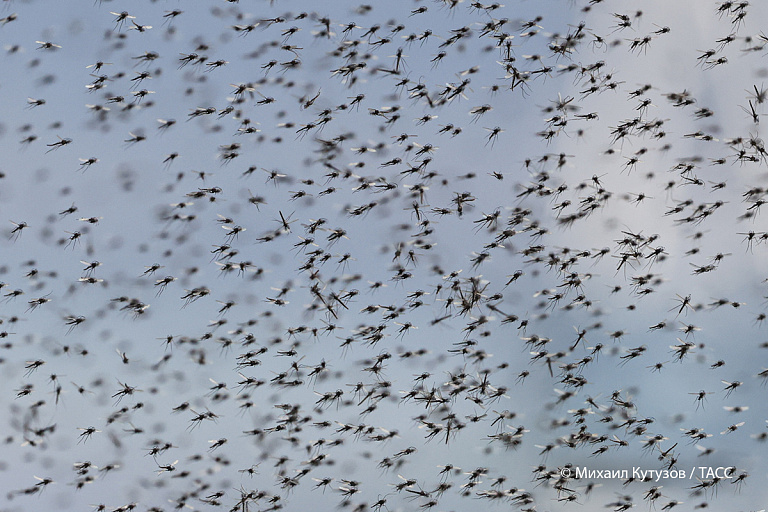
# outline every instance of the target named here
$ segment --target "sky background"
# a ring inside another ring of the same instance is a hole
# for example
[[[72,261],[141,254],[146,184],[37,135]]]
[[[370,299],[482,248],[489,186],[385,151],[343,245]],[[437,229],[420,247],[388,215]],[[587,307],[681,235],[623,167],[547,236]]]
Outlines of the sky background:
[[[84,510],[102,503],[110,510],[135,502],[139,509],[173,509],[179,496],[209,486],[184,502],[196,511],[215,508],[199,500],[221,489],[223,507],[233,508],[242,489],[276,494],[287,509],[341,507],[340,478],[361,482],[348,507],[386,498],[389,511],[425,508],[430,499],[396,491],[395,485],[413,477],[424,490],[443,482],[438,465],[450,463],[461,468],[434,509],[449,510],[478,506],[478,494],[504,474],[503,488],[531,491],[537,510],[600,510],[629,494],[638,508],[651,485],[664,485],[656,507],[678,500],[677,510],[693,510],[702,503],[743,511],[764,508],[768,473],[759,436],[766,429],[765,371],[766,243],[747,243],[745,233],[765,231],[756,194],[744,199],[746,190],[766,187],[765,161],[739,162],[737,138],[760,138],[762,128],[747,111],[765,112],[755,97],[767,75],[760,36],[764,5],[750,4],[742,21],[713,2],[509,2],[497,9],[424,2],[327,2],[33,1],[11,0],[0,5],[0,66],[0,279],[4,284],[0,312],[7,345],[0,349],[2,510]],[[634,403],[633,416],[654,419],[647,431],[678,456],[678,468],[733,466],[750,474],[742,486],[723,482],[717,492],[691,496],[694,480],[649,483],[602,480],[591,493],[574,481],[576,503],[560,501],[566,495],[531,478],[540,463],[555,471],[567,464],[595,469],[660,468],[659,451],[642,448],[647,438],[601,422],[615,390]],[[415,375],[430,372],[423,385],[449,391],[450,374],[466,373],[469,387],[479,383],[484,370],[504,398],[479,404],[459,395],[450,408],[467,426],[446,444],[413,419],[421,414],[440,424],[447,414],[398,398],[413,388]],[[312,221],[326,219],[313,241],[332,257],[317,265],[324,294],[357,291],[335,317],[311,309],[310,272],[300,270],[309,250],[298,246]],[[585,284],[556,302],[549,300],[566,275],[521,253],[538,243],[542,254],[610,250],[603,259],[583,257],[572,267]],[[628,447],[593,456],[596,446],[567,447],[556,441],[577,430],[573,410],[588,406],[588,431],[630,441]],[[382,375],[392,395],[365,416],[351,386],[378,382],[365,368],[386,351],[392,355]],[[293,443],[280,430],[255,439],[242,431],[273,428],[282,414],[275,404],[298,404],[312,422],[331,421],[330,429],[304,425]],[[512,89],[494,38],[480,35],[485,24],[503,19],[517,69],[530,74],[526,85]],[[656,236],[650,247],[664,247],[664,261],[640,260],[617,270],[623,240],[629,232]],[[580,371],[589,383],[561,403],[558,365],[582,360],[599,343],[606,348]],[[603,207],[570,225],[561,224],[555,206],[569,199],[562,218],[596,190],[594,177],[611,196]],[[449,290],[454,279],[465,289],[475,276],[489,299],[462,317]],[[638,117],[663,121],[664,137],[636,134],[614,142],[611,133],[621,122]],[[276,459],[286,456],[285,474],[292,477],[320,452],[328,456],[291,491],[280,489]],[[545,350],[565,353],[552,366],[533,361],[524,339],[534,334],[552,339]],[[225,273],[211,250],[226,243],[239,252],[230,260],[252,264],[248,271]],[[557,56],[549,45],[583,23],[585,36],[570,55]],[[433,98],[469,79],[463,93],[435,108],[413,94],[421,83]],[[377,433],[398,432],[385,442],[336,431],[338,423],[372,425]],[[378,344],[341,344],[367,324],[387,326]],[[487,248],[518,208],[529,210],[503,247]],[[553,104],[570,98],[567,124],[547,141]],[[521,427],[528,431],[515,450],[491,441],[490,436]],[[301,386],[278,387],[267,382],[295,362]],[[78,489],[73,464],[84,461],[114,471],[89,470],[94,480]],[[489,355],[482,362],[450,352],[468,338]],[[182,402],[220,417],[191,429],[192,411],[172,411]],[[351,403],[314,410],[319,395],[339,389]],[[658,281],[646,297],[635,293],[630,279],[651,273]],[[694,427],[713,435],[698,445],[715,450],[706,457],[681,431]],[[237,368],[237,355],[266,346],[257,367]],[[244,399],[237,372],[268,381]],[[361,311],[370,305],[406,308],[396,320]],[[590,73],[578,70],[599,62],[595,83],[617,85],[586,95]],[[681,222],[701,203],[704,208],[723,203],[703,222]],[[411,447],[401,467],[383,471],[377,462]],[[352,62],[366,62],[353,84],[334,71]],[[700,184],[686,184],[675,165],[693,161]],[[681,339],[698,344],[690,355],[678,363],[671,349]],[[467,496],[460,496],[469,471],[489,469]],[[244,82],[254,86],[232,112],[221,115]],[[122,296],[150,305],[140,316],[123,310]],[[323,161],[322,142],[344,135],[332,159]],[[667,95],[687,91],[696,103],[676,108]],[[296,133],[327,110],[333,118],[323,127]],[[91,285],[78,281],[90,261],[100,261]],[[459,217],[454,198],[466,191],[475,198]],[[499,230],[482,229],[481,219],[499,210]],[[521,196],[541,175],[548,194]],[[211,292],[188,305],[182,297],[197,286]],[[443,49],[439,46],[464,26],[471,35]],[[720,253],[725,256],[711,273],[692,274]],[[114,21],[125,9],[145,31]],[[227,383],[227,400],[212,398],[213,382]],[[141,390],[116,404],[121,382]],[[355,176],[329,180],[327,162]],[[36,476],[56,482],[28,495],[18,491],[37,485]],[[206,63],[181,66],[180,56],[206,55]],[[632,40],[656,32],[645,49],[631,50]],[[398,47],[404,50],[398,76],[377,69],[392,69]],[[323,360],[329,370],[316,380],[306,374]],[[397,105],[395,121],[369,114]],[[489,322],[472,334],[462,330],[481,316]],[[342,440],[335,446],[304,449],[319,439]],[[357,40],[357,57],[333,55]],[[222,146],[237,143],[237,156],[226,162]],[[168,442],[174,447],[153,458],[151,446]],[[376,201],[365,215],[350,216],[350,209]],[[644,355],[627,362],[620,358],[641,345]],[[413,276],[393,281],[398,262]],[[286,286],[288,305],[269,302]],[[425,290],[422,307],[410,309],[416,291]],[[64,321],[69,315],[87,318],[72,330]],[[579,330],[587,328],[584,343],[569,351]],[[593,304],[565,307],[581,293]],[[427,30],[435,34],[421,42],[404,39]],[[107,75],[102,89],[87,89],[99,74]],[[211,107],[217,113],[192,118],[194,109]],[[335,479],[328,489],[312,489],[325,476]],[[510,324],[487,305],[520,318]],[[112,412],[142,404],[108,424]],[[509,499],[485,502],[491,508],[509,508]],[[486,249],[491,256],[476,267],[471,260]],[[300,57],[301,67],[287,70],[280,64]],[[160,294],[155,280],[176,277]],[[620,29],[618,12],[629,17],[632,27]],[[150,64],[137,59],[147,51],[159,54]],[[242,134],[243,118],[261,131]],[[743,382],[729,397],[723,382]],[[707,63],[697,57],[710,48],[718,51]],[[334,243],[327,238],[338,227],[346,236]],[[80,429],[93,426],[100,431],[85,440]],[[480,117],[470,112],[483,104],[493,108]],[[52,424],[56,431],[40,437],[33,432]],[[157,474],[160,466],[176,462],[176,471]],[[254,345],[240,346],[245,333],[254,333]],[[516,417],[491,424],[504,409]],[[439,131],[450,124],[462,130],[456,136]],[[405,174],[408,165],[426,165],[423,172]],[[322,17],[330,18],[331,35],[323,35]],[[232,27],[260,23],[245,35]],[[152,76],[137,84],[130,80],[145,70]],[[37,359],[46,363],[31,373],[25,367]],[[210,443],[223,437],[228,443],[211,452]],[[226,235],[234,224],[246,229],[235,237]],[[652,86],[635,99],[629,93],[647,84]],[[677,309],[687,295],[696,308]],[[163,16],[174,9],[185,11],[171,21]],[[266,243],[259,239],[277,230],[281,235]],[[291,337],[287,330],[301,326],[309,330]],[[690,199],[683,213],[666,213]],[[51,300],[33,309],[30,302],[41,297]],[[426,217],[432,232],[418,236]],[[278,356],[296,342],[296,355]],[[240,471],[260,463],[254,477]],[[164,131],[157,119],[177,121]],[[37,49],[47,40],[61,48]],[[110,107],[101,115],[87,105]],[[525,275],[506,286],[517,269]],[[281,214],[292,230],[281,232]],[[131,93],[152,90],[140,101]],[[596,112],[594,121],[574,116]],[[749,407],[736,414],[723,407]]]

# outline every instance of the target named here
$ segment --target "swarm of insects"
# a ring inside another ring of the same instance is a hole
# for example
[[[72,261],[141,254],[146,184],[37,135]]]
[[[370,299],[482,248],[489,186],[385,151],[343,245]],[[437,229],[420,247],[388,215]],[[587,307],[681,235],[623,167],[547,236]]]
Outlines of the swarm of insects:
[[[332,510],[463,510],[483,506],[524,511],[758,509],[765,506],[766,461],[758,455],[768,437],[765,406],[768,294],[768,176],[762,117],[768,112],[766,4],[731,1],[649,1],[636,6],[605,0],[487,3],[457,0],[372,3],[214,0],[173,6],[151,1],[25,2],[3,1],[0,149],[0,377],[2,510]]]

